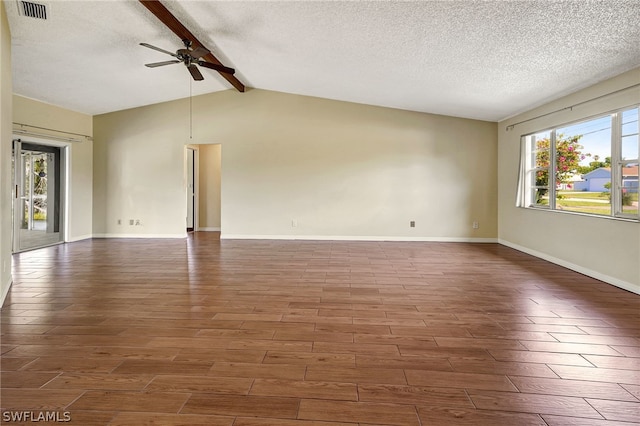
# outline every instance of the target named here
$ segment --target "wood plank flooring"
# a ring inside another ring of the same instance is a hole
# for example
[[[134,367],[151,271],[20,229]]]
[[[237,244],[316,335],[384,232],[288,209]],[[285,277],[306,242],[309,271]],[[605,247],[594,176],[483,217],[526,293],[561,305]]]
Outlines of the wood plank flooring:
[[[640,422],[640,296],[496,244],[297,241],[220,241],[217,233],[194,233],[185,240],[87,240],[14,255],[14,284],[1,312],[1,404],[3,421],[19,412],[69,414],[74,425],[228,425],[243,426],[448,425],[626,425]]]

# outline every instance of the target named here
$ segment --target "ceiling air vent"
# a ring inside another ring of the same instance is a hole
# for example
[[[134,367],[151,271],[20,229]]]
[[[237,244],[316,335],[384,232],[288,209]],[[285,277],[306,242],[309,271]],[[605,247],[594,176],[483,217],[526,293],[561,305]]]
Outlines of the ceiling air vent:
[[[20,15],[40,19],[46,20],[48,16],[48,12],[45,4],[32,2],[28,1],[19,0],[18,3],[19,11]]]

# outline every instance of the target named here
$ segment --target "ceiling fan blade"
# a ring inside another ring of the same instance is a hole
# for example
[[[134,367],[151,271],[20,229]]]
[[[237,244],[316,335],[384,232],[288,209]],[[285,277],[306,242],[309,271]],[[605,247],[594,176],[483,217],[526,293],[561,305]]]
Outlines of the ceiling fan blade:
[[[194,80],[199,81],[204,80],[204,78],[198,69],[194,64],[192,64],[188,66],[187,67],[192,76]]]
[[[177,56],[176,54],[149,44],[147,43],[140,43],[140,45],[146,47],[160,52],[165,53],[174,57],[178,57]]]
[[[171,60],[169,61],[165,61],[153,63],[145,64],[145,66],[152,68],[158,67],[166,65],[174,64],[182,62],[179,60]]]
[[[161,3],[156,0],[139,0],[139,2],[158,18],[158,19],[182,40],[191,40],[193,48],[204,47],[202,43]],[[221,76],[224,78],[240,92],[244,92],[245,88],[244,84],[231,74],[227,73],[221,73]],[[210,52],[203,56],[203,57],[207,62],[222,65],[220,61]]]
[[[210,53],[209,50],[201,46],[196,48],[191,51],[190,52],[190,57],[191,55],[194,59],[198,59]]]
[[[215,70],[219,72],[227,74],[231,74],[231,75],[235,73],[235,69],[231,68],[225,66],[207,62],[200,60],[201,61],[197,61],[197,64],[204,67]]]

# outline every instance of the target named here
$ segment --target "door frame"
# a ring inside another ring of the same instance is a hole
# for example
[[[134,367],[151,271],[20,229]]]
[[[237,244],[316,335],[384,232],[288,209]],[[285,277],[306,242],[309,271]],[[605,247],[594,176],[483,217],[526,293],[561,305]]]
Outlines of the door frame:
[[[69,189],[70,173],[70,149],[71,143],[36,137],[27,136],[13,133],[12,138],[12,159],[13,163],[12,186],[12,250],[13,253],[35,249],[40,247],[21,249],[19,235],[16,235],[17,226],[16,221],[20,204],[17,184],[16,179],[17,172],[15,160],[16,149],[16,145],[19,145],[21,151],[22,144],[49,146],[59,148],[60,152],[60,204],[59,208],[61,241],[55,243],[50,245],[62,244],[69,240],[69,228],[68,217],[70,193]]]
[[[186,214],[185,219],[187,232],[198,231],[199,227],[199,157],[199,149],[197,145],[186,145],[184,153],[184,165],[185,187]],[[193,213],[192,229],[189,227],[188,218],[188,208],[189,198],[191,198]],[[189,151],[193,151],[192,164],[192,175],[189,177]],[[192,195],[189,187],[190,181],[193,187]]]

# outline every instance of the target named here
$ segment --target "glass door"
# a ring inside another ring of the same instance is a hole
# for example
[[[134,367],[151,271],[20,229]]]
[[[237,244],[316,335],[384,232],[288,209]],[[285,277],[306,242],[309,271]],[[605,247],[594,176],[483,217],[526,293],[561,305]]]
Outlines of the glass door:
[[[14,140],[13,155],[14,182],[13,217],[14,230],[13,235],[13,251],[18,252],[59,243],[64,240],[62,229],[62,182],[61,151],[60,147],[28,143]]]

